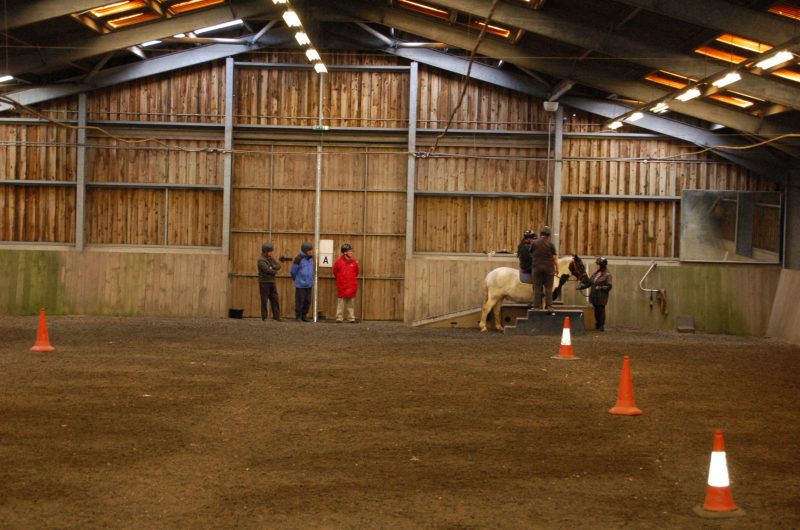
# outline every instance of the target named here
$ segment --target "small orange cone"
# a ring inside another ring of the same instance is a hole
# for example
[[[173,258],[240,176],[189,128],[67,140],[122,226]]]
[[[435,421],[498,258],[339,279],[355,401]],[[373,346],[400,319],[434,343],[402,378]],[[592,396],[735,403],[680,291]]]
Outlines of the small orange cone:
[[[567,315],[564,321],[564,327],[562,333],[562,337],[558,355],[551,357],[555,359],[568,360],[575,360],[579,357],[574,356],[573,349],[571,342],[570,319]]]
[[[641,410],[635,406],[635,402],[633,394],[632,378],[631,376],[629,356],[625,355],[624,358],[616,405],[608,411],[610,413],[620,415],[638,415],[643,414]]]
[[[694,512],[703,517],[713,518],[732,517],[744,515],[746,513],[734,504],[727,467],[723,433],[722,429],[717,429],[714,434],[714,438],[708,476],[706,497],[703,505],[695,507]]]
[[[37,352],[51,352],[56,350],[51,344],[49,339],[44,308],[40,308],[40,313],[37,331],[37,334],[34,346],[30,348],[30,351]]]

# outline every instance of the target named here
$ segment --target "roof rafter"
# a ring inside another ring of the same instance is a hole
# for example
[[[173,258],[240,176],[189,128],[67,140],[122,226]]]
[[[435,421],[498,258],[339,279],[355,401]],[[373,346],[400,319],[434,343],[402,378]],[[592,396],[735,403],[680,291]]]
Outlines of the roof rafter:
[[[697,79],[706,78],[709,74],[709,63],[704,59],[670,51],[659,47],[646,44],[595,28],[582,25],[542,11],[534,11],[522,6],[501,2],[494,11],[493,21],[514,26],[548,38],[584,48],[597,50],[608,55],[651,68],[666,70]],[[782,83],[745,72],[740,72],[742,78],[736,85],[736,89],[800,111],[800,89],[789,86]],[[486,3],[479,0],[436,0],[439,5],[474,15],[485,15]],[[727,67],[720,66],[720,72]]]
[[[10,3],[3,26],[9,29],[52,19],[88,10],[104,4],[103,0],[40,0]]]
[[[570,61],[543,60],[533,57],[531,52],[521,47],[485,39],[477,50],[481,54],[563,79],[572,79],[584,85],[643,102],[656,100],[668,93],[664,90],[641,83],[622,79],[607,68],[597,68]],[[444,25],[420,16],[409,14],[396,9],[353,5],[339,0],[330,0],[337,8],[368,21],[395,28],[433,40],[445,42],[455,47],[470,51],[475,46],[475,34],[458,28]],[[675,102],[671,107],[674,111],[714,123],[719,123],[745,133],[766,137],[797,133],[796,130],[749,115],[700,101],[695,100],[686,102]]]
[[[209,26],[239,18],[271,14],[278,17],[281,13],[274,5],[263,0],[242,0],[237,2],[179,16],[149,24],[95,37],[74,43],[67,49],[43,49],[36,53],[30,53],[10,57],[7,73],[15,76],[26,73],[41,73],[58,66],[135,45],[169,35],[188,32],[201,27]]]

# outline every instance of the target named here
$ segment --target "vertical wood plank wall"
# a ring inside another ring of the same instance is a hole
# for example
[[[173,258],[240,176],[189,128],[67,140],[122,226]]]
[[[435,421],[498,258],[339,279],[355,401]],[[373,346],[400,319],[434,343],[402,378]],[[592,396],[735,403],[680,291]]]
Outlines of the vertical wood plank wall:
[[[468,293],[489,262],[479,254],[492,250],[515,249],[522,231],[543,224],[552,210],[552,162],[548,160],[548,116],[537,99],[479,82],[470,82],[462,107],[433,157],[417,158],[412,264],[404,264],[406,152],[404,135],[393,132],[407,128],[408,75],[404,72],[333,71],[323,79],[306,69],[237,68],[235,79],[235,150],[233,176],[229,302],[258,315],[255,264],[262,241],[272,240],[280,255],[295,256],[302,241],[313,239],[316,148],[323,146],[321,237],[354,244],[364,275],[356,307],[361,319],[394,319],[440,311],[467,302]],[[88,120],[113,132],[113,138],[91,130],[87,142],[85,240],[92,249],[131,244],[147,255],[149,246],[180,254],[178,247],[204,248],[193,258],[216,263],[222,240],[224,62],[218,61],[88,93]],[[679,203],[673,199],[684,189],[775,190],[777,185],[688,144],[663,138],[623,139],[578,137],[569,134],[601,131],[602,120],[580,111],[566,111],[562,192],[561,253],[662,258],[678,255],[679,247],[671,219],[680,220]],[[76,131],[42,123],[0,123],[0,179],[47,181],[27,186],[0,184],[0,242],[74,244]],[[435,135],[423,129],[443,128],[457,101],[461,77],[424,67],[420,67],[418,102],[419,151],[430,149]],[[455,290],[445,281],[438,292],[420,280],[442,272],[424,271],[428,253],[466,255],[456,269],[444,269],[466,283]],[[370,127],[372,134],[340,142],[310,131],[321,113],[330,127]],[[325,56],[327,64],[404,65],[397,57],[334,53]],[[266,51],[239,57],[237,61],[305,64],[304,56],[294,52]],[[67,121],[77,119],[77,97],[41,104],[41,113]],[[333,281],[324,268],[320,285],[321,309],[330,315],[336,298]],[[293,295],[287,261],[278,281],[285,315],[293,311]],[[284,138],[271,127],[303,127],[302,137]],[[469,135],[469,130],[494,132],[493,137]],[[135,306],[146,312],[156,305]]]

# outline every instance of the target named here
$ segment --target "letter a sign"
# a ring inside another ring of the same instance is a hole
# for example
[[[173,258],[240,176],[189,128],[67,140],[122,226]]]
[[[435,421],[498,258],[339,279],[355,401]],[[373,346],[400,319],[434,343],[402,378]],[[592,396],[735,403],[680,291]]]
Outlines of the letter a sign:
[[[332,267],[333,263],[333,240],[321,239],[319,242],[318,265],[320,267]]]

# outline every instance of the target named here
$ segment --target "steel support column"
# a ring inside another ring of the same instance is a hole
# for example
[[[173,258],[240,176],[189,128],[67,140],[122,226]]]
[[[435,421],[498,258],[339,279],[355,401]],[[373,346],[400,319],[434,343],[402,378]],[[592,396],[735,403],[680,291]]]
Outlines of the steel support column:
[[[76,199],[75,222],[75,249],[82,252],[84,246],[85,197],[86,188],[85,185],[86,163],[86,144],[87,134],[86,130],[87,118],[87,93],[81,93],[78,98],[78,124],[79,128],[77,132],[76,175]]]
[[[233,108],[234,86],[234,60],[227,57],[225,65],[225,105],[224,128],[224,148],[225,152],[223,160],[223,215],[222,238],[222,249],[225,255],[229,255],[230,251],[230,231],[231,209],[233,129]]]
[[[408,130],[408,151],[407,184],[406,223],[406,258],[410,259],[413,255],[414,223],[415,168],[416,135],[417,115],[418,71],[418,63],[412,61],[409,80],[409,107]]]
[[[560,238],[561,214],[561,204],[563,153],[563,106],[559,105],[555,115],[554,163],[553,178],[553,199],[552,222],[553,237],[552,240],[557,249],[559,248]]]

